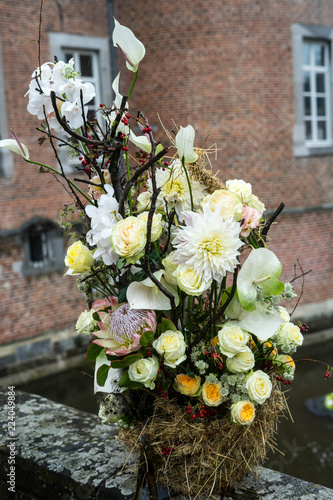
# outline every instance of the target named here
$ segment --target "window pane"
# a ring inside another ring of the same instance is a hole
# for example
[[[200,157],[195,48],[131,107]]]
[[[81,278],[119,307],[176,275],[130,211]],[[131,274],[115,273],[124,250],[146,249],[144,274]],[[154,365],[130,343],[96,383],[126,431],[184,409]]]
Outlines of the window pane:
[[[303,91],[305,92],[309,92],[310,90],[310,73],[308,72],[303,72]]]
[[[310,121],[306,121],[305,123],[306,133],[306,140],[312,140],[312,123]]]
[[[322,73],[317,73],[316,76],[316,92],[325,92],[325,75]]]
[[[310,63],[310,44],[308,43],[303,43],[303,65],[309,65]]]
[[[305,97],[304,100],[304,105],[305,115],[307,116],[311,116],[311,98],[309,97]]]
[[[80,72],[82,76],[90,77],[93,76],[92,67],[92,57],[89,55],[80,54]]]
[[[318,140],[326,140],[327,136],[326,135],[326,122],[324,121],[318,121],[317,126],[317,130]]]
[[[318,97],[317,100],[317,115],[320,116],[326,116],[326,99],[322,97]]]
[[[42,262],[44,259],[43,251],[43,247],[41,233],[37,233],[33,234],[30,234],[29,236],[30,256],[31,262],[35,263],[36,262]]]
[[[73,54],[71,53],[66,53],[65,56],[65,60],[67,64],[70,60],[71,59],[73,58]]]
[[[315,44],[314,47],[314,51],[315,65],[318,66],[324,66],[324,46],[319,44]]]

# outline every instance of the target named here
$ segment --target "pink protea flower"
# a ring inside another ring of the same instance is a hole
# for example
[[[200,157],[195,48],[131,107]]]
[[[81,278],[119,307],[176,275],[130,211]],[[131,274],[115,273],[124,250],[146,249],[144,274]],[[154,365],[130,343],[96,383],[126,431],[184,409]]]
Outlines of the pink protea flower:
[[[118,299],[115,297],[108,297],[110,298],[99,299],[95,301],[92,305],[91,309],[95,311],[95,312],[105,310],[103,309],[112,308],[118,304]]]
[[[251,230],[251,229],[255,229],[259,225],[261,216],[262,216],[262,212],[257,209],[249,207],[250,206],[246,206],[244,207],[243,208],[242,215],[242,219],[243,223],[241,227],[241,236],[246,237],[250,234]]]
[[[105,354],[121,356],[136,351],[141,348],[140,341],[141,335],[146,331],[151,330],[155,332],[156,328],[156,315],[154,311],[141,309],[137,310],[131,309],[129,303],[124,303],[114,310],[109,310],[109,316],[107,321],[103,318],[100,331],[94,332],[98,339],[93,341],[96,344],[106,348]]]

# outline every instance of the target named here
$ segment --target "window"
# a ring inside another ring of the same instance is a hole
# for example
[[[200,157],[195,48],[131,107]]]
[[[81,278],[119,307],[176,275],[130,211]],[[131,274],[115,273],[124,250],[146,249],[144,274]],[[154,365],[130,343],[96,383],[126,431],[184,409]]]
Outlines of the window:
[[[112,104],[110,61],[108,39],[104,38],[76,35],[72,35],[65,33],[50,33],[50,42],[51,60],[53,61],[55,55],[60,60],[68,61],[73,57],[75,64],[75,70],[81,73],[83,82],[89,81],[95,86],[96,92],[96,96],[88,105],[88,118],[94,115],[94,113],[98,108],[100,103]],[[74,172],[73,165],[64,148],[60,148],[59,153],[59,157],[63,164],[64,170],[68,173]]]
[[[64,269],[64,245],[62,233],[56,224],[52,221],[45,219],[35,218],[25,223],[21,229],[21,237],[23,245],[25,258],[22,268],[23,275],[26,276],[56,271]]]
[[[0,111],[0,140],[9,138],[9,134],[7,124],[6,110],[5,93],[5,84],[2,69],[2,53],[1,36],[0,38]],[[13,173],[13,160],[12,153],[8,149],[4,148],[0,148],[0,177],[10,177]]]
[[[295,78],[295,111],[296,121],[294,129],[294,156],[306,156],[318,154],[333,154],[332,103],[332,48],[333,30],[329,28],[300,25],[293,25],[294,68]]]

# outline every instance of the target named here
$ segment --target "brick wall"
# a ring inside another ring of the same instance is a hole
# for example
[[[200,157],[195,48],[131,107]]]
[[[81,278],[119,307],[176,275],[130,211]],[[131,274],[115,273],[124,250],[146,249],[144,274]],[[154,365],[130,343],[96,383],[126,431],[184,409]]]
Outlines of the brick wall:
[[[217,160],[211,157],[214,170],[224,179],[241,178],[252,183],[254,192],[270,208],[274,208],[283,200],[288,208],[333,203],[333,156],[298,158],[293,157],[294,95],[293,62],[291,24],[298,23],[333,26],[333,6],[331,0],[223,0],[146,1],[142,2],[128,0],[124,2],[114,1],[115,18],[133,30],[146,47],[146,55],[140,66],[139,79],[130,101],[130,110],[135,116],[138,109],[144,112],[154,127],[156,138],[167,144],[167,139],[157,117],[157,110],[165,126],[170,130],[176,126],[191,124],[197,128],[197,145],[209,135],[204,145],[218,144]],[[1,282],[2,306],[6,318],[1,327],[0,343],[41,333],[52,327],[60,328],[74,322],[83,306],[70,278],[63,279],[61,272],[39,277],[24,278],[12,271],[13,263],[22,259],[22,248],[12,241],[1,247],[2,271]],[[31,73],[38,66],[38,46],[39,1],[11,2],[7,0],[0,5],[0,30],[2,41],[8,124],[28,147],[32,158],[54,165],[52,152],[46,143],[40,148],[34,130],[39,124],[37,119],[26,112],[26,93]],[[304,214],[282,215],[279,224],[271,228],[272,246],[284,265],[283,278],[293,278],[295,261],[299,259],[304,270],[314,269],[307,278],[302,303],[322,301],[332,297],[332,211],[310,211]],[[57,221],[58,212],[69,199],[60,185],[51,176],[38,174],[38,169],[28,165],[16,157],[13,178],[0,179],[1,229],[15,228],[37,214]],[[44,3],[41,61],[51,60],[48,42],[48,31],[108,37],[106,1],[68,0]],[[126,69],[123,59],[118,58],[118,67],[121,71],[121,92],[127,93],[133,74]]]

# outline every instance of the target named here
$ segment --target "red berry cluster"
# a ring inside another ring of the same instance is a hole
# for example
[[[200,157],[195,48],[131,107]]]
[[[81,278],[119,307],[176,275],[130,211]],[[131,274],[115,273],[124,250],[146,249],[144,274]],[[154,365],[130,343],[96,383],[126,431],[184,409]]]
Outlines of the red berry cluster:
[[[324,378],[327,379],[330,377],[331,373],[330,372],[326,372],[328,373],[325,373]]]
[[[145,163],[149,155],[148,153],[142,150],[140,150],[139,153],[139,162],[144,163]]]
[[[152,131],[152,128],[149,126],[148,126],[142,129],[143,134],[144,133],[148,133]]]
[[[304,333],[309,331],[309,326],[305,323],[301,323],[299,326],[301,332]]]
[[[288,381],[283,378],[282,376],[278,376],[277,378],[276,376],[276,380],[282,382],[284,382],[285,385],[289,385],[287,384],[291,385],[292,384],[291,380]]]
[[[123,151],[128,151],[128,147],[124,146],[122,148]]]
[[[151,358],[153,356],[150,349],[148,349],[147,354],[147,356]]]
[[[217,369],[222,370],[223,368],[223,362],[221,357],[214,349],[211,353],[207,350],[206,349],[205,354],[208,358],[209,357],[213,359],[215,364],[216,364]]]
[[[128,122],[129,124],[127,117],[127,113],[121,120],[122,123],[124,123],[124,125],[128,125]],[[129,118],[129,115],[128,116]]]
[[[81,156],[78,158],[84,168],[84,171],[89,174],[91,171],[90,164],[90,160],[87,158]]]
[[[174,442],[173,444],[172,442],[173,446],[167,447],[168,446],[163,446],[162,449],[162,455],[164,456],[169,455],[174,451],[174,447],[177,446],[178,446],[178,442]]]
[[[160,395],[161,397],[166,399],[167,400],[169,399],[168,392],[164,392],[161,388],[160,391]]]
[[[216,414],[216,410],[207,408],[205,405],[201,405],[200,409],[199,407],[192,408],[192,406],[188,406],[187,413],[188,415],[192,415],[191,416],[194,421],[198,416],[200,418],[211,417]]]

